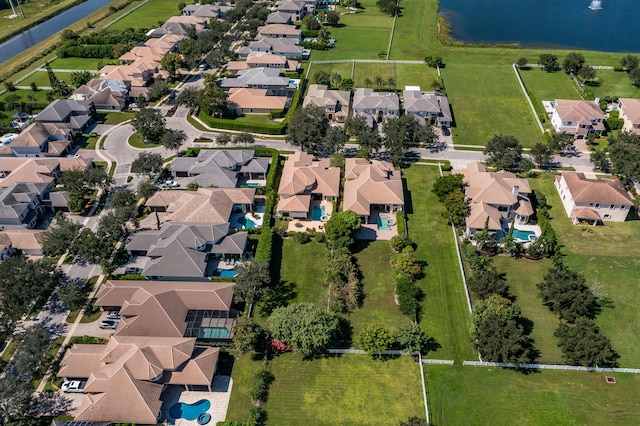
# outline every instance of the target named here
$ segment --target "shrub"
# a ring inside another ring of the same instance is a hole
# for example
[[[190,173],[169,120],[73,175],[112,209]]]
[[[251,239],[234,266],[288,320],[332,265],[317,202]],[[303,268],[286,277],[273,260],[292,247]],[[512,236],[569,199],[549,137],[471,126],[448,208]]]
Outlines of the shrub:
[[[396,289],[395,291],[398,298],[399,308],[400,312],[405,315],[411,316],[415,315],[418,305],[419,290],[411,278],[408,274],[401,273],[396,276]]]
[[[300,244],[304,244],[308,242],[309,242],[310,238],[309,234],[305,232],[298,232],[300,233],[295,233],[294,237],[293,237],[296,242]]]
[[[401,210],[401,211],[396,212],[396,222],[398,234],[406,234],[405,225],[405,212]]]
[[[394,271],[397,273],[403,273],[408,275],[415,279],[419,278],[422,274],[422,266],[419,260],[418,261],[412,253],[402,253],[398,255],[393,265]]]
[[[83,209],[84,205],[84,200],[81,198],[70,196],[68,201],[67,206],[68,207],[70,212],[76,213],[81,211]]]
[[[325,234],[323,233],[318,233],[316,236],[316,241],[319,243],[324,243],[326,239]]]
[[[406,247],[414,247],[414,242],[406,235],[402,234],[398,234],[391,238],[390,243],[394,251],[399,253],[403,251]]]

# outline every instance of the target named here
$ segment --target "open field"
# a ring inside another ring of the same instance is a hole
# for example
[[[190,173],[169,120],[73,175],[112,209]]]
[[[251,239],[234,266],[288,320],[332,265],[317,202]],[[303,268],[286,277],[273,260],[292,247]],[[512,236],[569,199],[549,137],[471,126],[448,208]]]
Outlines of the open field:
[[[439,45],[437,41],[437,21],[438,1],[410,0],[403,0],[400,4],[401,12],[397,19],[392,42],[390,54],[390,59],[401,59],[422,60],[427,55],[434,55],[433,47]]]
[[[38,87],[45,87],[50,86],[48,75],[46,71],[42,72],[36,72],[26,79],[17,84],[23,86],[30,86],[32,82],[36,83]],[[56,72],[55,74],[58,80],[66,82],[71,85],[71,73],[61,72]]]
[[[533,68],[519,71],[527,89],[531,92],[539,102],[546,101],[551,101],[557,99],[582,99],[577,91],[574,87],[570,78],[563,72],[548,73],[538,68]]]
[[[505,273],[510,292],[516,297],[515,303],[521,308],[523,317],[532,322],[532,331],[530,336],[534,341],[534,348],[539,351],[539,356],[535,362],[553,364],[565,364],[561,352],[557,345],[558,339],[553,335],[559,324],[558,315],[552,312],[544,305],[538,295],[537,283],[542,281],[543,276],[552,264],[547,260],[533,261],[500,256],[494,258],[495,265],[500,272]]]
[[[364,0],[359,3],[365,10],[355,14],[340,15],[339,27],[328,27],[332,37],[337,40],[336,47],[325,51],[314,51],[311,56],[311,60],[348,59],[377,59],[379,51],[386,53],[391,33],[393,18],[381,12],[373,0]]]
[[[452,130],[454,137],[454,143],[465,145],[484,145],[496,134],[514,135],[525,147],[531,147],[543,140],[542,135],[535,124],[535,119],[518,84],[514,71],[509,65],[492,65],[480,66],[460,63],[449,65],[442,71],[444,81],[456,124]]]
[[[589,89],[593,92],[596,97],[602,98],[606,96],[615,97],[613,96],[622,97],[640,98],[640,88],[633,86],[631,81],[626,73],[609,70],[597,70],[596,74],[598,78],[598,84],[595,86],[589,86]]]
[[[412,415],[424,417],[424,413],[419,366],[408,356],[390,360],[372,360],[370,356],[362,355],[328,356],[314,361],[302,361],[299,357],[288,354],[276,358],[269,363],[269,369],[275,375],[275,380],[270,389],[269,400],[266,406],[269,424],[280,425],[376,425],[391,425]]]
[[[391,77],[397,84],[396,68],[394,63],[356,63],[355,67],[354,78],[357,87],[366,87],[365,81],[368,79],[373,82],[376,77],[380,76],[385,82]],[[370,84],[369,87],[373,87]]]
[[[569,424],[612,425],[627,425],[640,423],[640,407],[637,402],[637,390],[640,385],[640,375],[554,371],[533,372],[526,374],[504,369],[471,367],[426,366],[426,373],[432,425],[461,425],[480,424],[503,425],[565,425]],[[607,384],[604,376],[616,377],[617,384]]]
[[[410,237],[417,245],[416,253],[417,259],[426,260],[425,277],[417,282],[425,295],[422,305],[421,324],[429,336],[434,338],[441,347],[435,351],[428,354],[429,358],[464,360],[476,360],[477,354],[471,345],[471,324],[460,270],[458,265],[454,237],[451,229],[441,215],[442,207],[431,190],[433,184],[439,175],[437,167],[426,165],[414,165],[403,171],[406,182],[405,204],[408,217],[408,229]]]
[[[291,237],[282,241],[282,261],[280,273],[280,279],[295,288],[295,299],[292,301],[296,303],[303,302],[310,302],[326,307],[326,289],[322,287],[322,279],[327,262],[326,258],[327,252],[324,244],[319,244],[314,241],[303,244],[296,243]]]
[[[159,26],[159,21],[163,22],[172,16],[181,14],[178,8],[178,3],[172,0],[151,0],[123,18],[119,20],[108,28],[113,29],[140,28],[154,28]]]
[[[52,69],[63,69],[86,70],[96,72],[98,71],[98,63],[106,61],[104,59],[90,58],[84,58],[71,57],[67,58],[58,58],[51,62],[50,65]]]

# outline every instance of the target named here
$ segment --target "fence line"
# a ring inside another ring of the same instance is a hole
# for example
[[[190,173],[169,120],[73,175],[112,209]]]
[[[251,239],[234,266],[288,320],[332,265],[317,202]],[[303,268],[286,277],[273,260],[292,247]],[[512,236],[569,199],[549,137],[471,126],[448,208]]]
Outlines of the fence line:
[[[373,59],[344,59],[342,60],[326,60],[310,61],[310,64],[320,64],[343,63],[383,63],[406,64],[424,64],[424,61],[414,60],[395,60]]]
[[[150,0],[144,0],[144,1],[137,5],[133,8],[113,20],[109,22],[104,26],[105,28],[110,26],[118,21],[122,19],[139,8],[146,4]]]
[[[464,361],[462,366],[491,367],[517,368],[526,369],[557,370],[566,371],[576,371],[599,372],[627,373],[640,374],[640,368],[617,368],[595,367],[589,367],[569,365],[543,364],[532,364],[524,363],[520,364],[512,363],[488,362],[468,361]]]
[[[449,360],[431,359],[427,359],[421,358],[420,362],[423,364],[443,365],[454,365],[454,360]]]
[[[430,424],[429,412],[428,407],[428,402],[426,390],[426,381],[425,374],[423,366],[423,362],[421,354],[419,352],[419,370],[420,368],[422,386],[423,396],[424,405],[427,424]]]
[[[390,51],[394,34],[395,27],[398,14],[399,6],[399,0],[396,0],[396,9],[394,14],[394,18],[392,26],[392,30],[390,36],[388,47],[386,54],[385,60],[388,61],[389,59]]]
[[[533,104],[527,92],[526,88],[519,72],[516,64],[512,64],[513,69],[517,78],[521,88],[533,113],[533,114],[541,132],[541,134],[545,132],[544,128],[540,120]]]

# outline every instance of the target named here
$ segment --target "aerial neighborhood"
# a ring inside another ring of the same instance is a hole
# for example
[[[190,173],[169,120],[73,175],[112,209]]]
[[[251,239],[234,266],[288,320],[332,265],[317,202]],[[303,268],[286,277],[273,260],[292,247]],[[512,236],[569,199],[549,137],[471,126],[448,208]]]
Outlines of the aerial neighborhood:
[[[142,425],[376,425],[421,426],[440,424],[630,425],[639,423],[640,349],[639,279],[640,105],[640,39],[633,31],[640,4],[630,3],[624,17],[607,13],[623,6],[594,0],[574,13],[549,14],[525,4],[521,10],[484,11],[447,0],[252,0],[179,2],[171,0],[88,2],[61,0],[41,4],[25,1],[0,5],[0,285],[0,418],[3,424],[75,426]],[[598,25],[620,29],[615,45],[586,35],[602,31]],[[558,31],[543,31],[537,23],[550,19]]]

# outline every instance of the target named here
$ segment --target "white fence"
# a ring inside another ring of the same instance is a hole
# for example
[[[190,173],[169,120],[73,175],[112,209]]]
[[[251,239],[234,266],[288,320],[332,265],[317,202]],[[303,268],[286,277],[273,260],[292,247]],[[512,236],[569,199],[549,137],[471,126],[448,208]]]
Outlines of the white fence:
[[[521,364],[510,363],[488,362],[468,361],[464,361],[463,366],[493,367],[517,368],[528,369],[560,370],[573,371],[604,372],[640,374],[640,369],[636,368],[614,368],[592,367],[565,365],[543,364],[529,364],[525,363]]]

